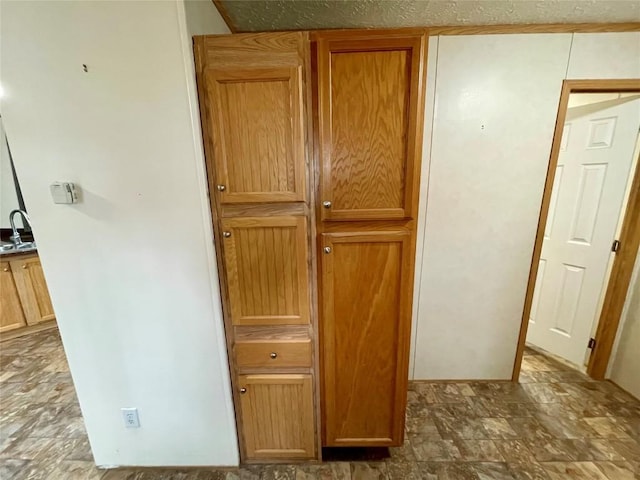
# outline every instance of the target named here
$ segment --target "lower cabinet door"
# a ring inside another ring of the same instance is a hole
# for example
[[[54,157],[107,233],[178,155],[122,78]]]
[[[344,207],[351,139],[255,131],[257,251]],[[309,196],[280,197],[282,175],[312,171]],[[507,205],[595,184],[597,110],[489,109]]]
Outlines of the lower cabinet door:
[[[0,332],[7,331],[26,326],[26,324],[20,301],[9,262],[0,262]]]
[[[246,459],[301,458],[315,458],[315,426],[313,410],[313,391],[311,374],[255,374],[239,376],[242,422]]]
[[[38,256],[33,256],[28,258],[11,261],[11,268],[25,315],[27,324],[32,325],[42,322],[55,319],[55,316],[41,264]]]
[[[408,382],[408,364],[410,344],[413,258],[409,231],[396,231],[331,233],[321,235],[321,315],[320,319],[323,386],[323,446],[392,446],[402,444]]]

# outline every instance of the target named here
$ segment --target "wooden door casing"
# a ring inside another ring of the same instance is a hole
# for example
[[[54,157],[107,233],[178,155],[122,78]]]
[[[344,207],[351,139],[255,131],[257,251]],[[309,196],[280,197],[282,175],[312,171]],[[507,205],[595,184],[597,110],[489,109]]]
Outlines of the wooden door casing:
[[[55,319],[55,315],[49,294],[48,289],[41,264],[38,256],[16,260],[10,262],[15,282],[24,311],[27,324],[32,325],[42,322]]]
[[[3,332],[26,326],[26,323],[22,307],[11,269],[10,262],[4,261],[0,263],[0,332]]]
[[[241,393],[240,400],[243,421],[242,428],[247,459],[294,458],[315,458],[315,422],[313,406],[313,387],[311,374],[254,374],[252,375],[238,375],[238,381]]]
[[[321,260],[321,354],[322,358],[324,446],[390,446],[402,444],[408,380],[408,367],[411,321],[412,278],[406,273],[412,271],[413,252],[410,230],[337,233],[323,234]]]
[[[267,325],[308,324],[310,320],[309,313],[309,295],[307,261],[308,255],[306,218],[301,216],[276,216],[272,217],[246,217],[226,218],[221,221],[223,232],[225,272],[228,284],[231,321],[235,325]]]
[[[204,71],[210,108],[216,180],[221,203],[256,203],[305,201],[305,156],[303,120],[302,76],[301,67],[283,66],[279,67],[211,68]]]
[[[324,32],[317,34],[318,122],[318,143],[320,166],[320,208],[322,220],[382,220],[412,218],[417,212],[417,203],[424,103],[424,57],[426,50],[426,35],[422,32],[383,36],[374,32],[348,35],[343,32]]]

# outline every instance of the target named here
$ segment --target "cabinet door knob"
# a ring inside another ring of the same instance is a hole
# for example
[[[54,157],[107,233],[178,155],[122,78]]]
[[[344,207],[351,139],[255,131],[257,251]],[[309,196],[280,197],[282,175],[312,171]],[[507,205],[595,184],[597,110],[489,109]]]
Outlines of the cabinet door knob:
[[[277,357],[277,353],[273,352],[271,353],[270,354],[270,358],[272,359],[276,359]]]
[[[23,269],[27,269],[28,267],[28,265],[27,264],[23,264],[21,268]]]
[[[324,253],[327,254],[331,253],[332,250],[331,247],[327,246],[328,247],[324,247]]]
[[[243,388],[240,389],[240,393],[243,394],[245,394],[247,390],[247,389],[243,387]]]
[[[332,204],[331,201],[324,201],[322,204],[324,208],[330,208]]]
[[[5,272],[9,272],[9,267],[4,267],[3,270]]]
[[[217,190],[221,192],[225,191],[226,190],[226,186],[221,184],[218,184],[217,186]]]
[[[227,238],[231,237],[231,232],[229,231],[224,231],[223,234],[224,237]]]

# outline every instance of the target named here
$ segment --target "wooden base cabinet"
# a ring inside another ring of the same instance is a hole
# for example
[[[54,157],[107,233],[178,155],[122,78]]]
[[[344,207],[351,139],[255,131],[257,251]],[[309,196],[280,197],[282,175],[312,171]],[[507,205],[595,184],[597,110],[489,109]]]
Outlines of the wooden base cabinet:
[[[20,296],[26,319],[28,325],[33,325],[50,320],[54,319],[55,315],[48,291],[48,289],[39,257],[37,255],[19,259],[11,260],[11,267],[17,288]]]
[[[0,332],[4,332],[26,326],[25,318],[12,271],[10,261],[2,261],[0,264]]]
[[[0,332],[12,331],[23,328],[30,329],[35,326],[56,319],[40,260],[36,252],[27,254],[7,256],[0,261]]]
[[[241,407],[243,419],[242,429],[247,457],[252,459],[289,458],[313,458],[315,454],[315,427],[313,405],[314,403],[312,377],[306,374],[257,374],[255,375],[240,375],[238,383],[241,395]]]

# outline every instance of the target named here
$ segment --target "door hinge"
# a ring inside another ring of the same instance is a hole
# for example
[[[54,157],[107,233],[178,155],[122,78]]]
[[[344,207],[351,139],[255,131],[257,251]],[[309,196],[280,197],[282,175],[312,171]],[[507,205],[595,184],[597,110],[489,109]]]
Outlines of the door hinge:
[[[596,345],[596,341],[595,338],[590,338],[588,344],[588,348],[590,349],[594,349]]]
[[[620,241],[618,240],[614,240],[612,244],[611,251],[614,252],[618,252],[618,251],[620,247]]]

